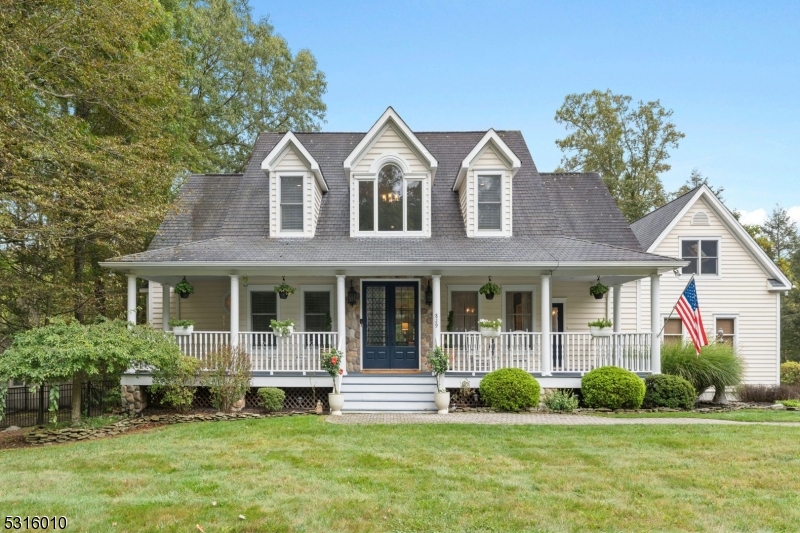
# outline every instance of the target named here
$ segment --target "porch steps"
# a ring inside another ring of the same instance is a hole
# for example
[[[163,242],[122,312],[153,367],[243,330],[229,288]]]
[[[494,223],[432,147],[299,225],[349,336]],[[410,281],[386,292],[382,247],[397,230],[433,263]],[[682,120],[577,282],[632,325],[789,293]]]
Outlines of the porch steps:
[[[433,398],[436,388],[435,378],[429,374],[414,374],[392,375],[370,374],[349,374],[343,378],[342,389],[345,399],[343,412],[347,413],[382,412],[435,412],[436,408]]]

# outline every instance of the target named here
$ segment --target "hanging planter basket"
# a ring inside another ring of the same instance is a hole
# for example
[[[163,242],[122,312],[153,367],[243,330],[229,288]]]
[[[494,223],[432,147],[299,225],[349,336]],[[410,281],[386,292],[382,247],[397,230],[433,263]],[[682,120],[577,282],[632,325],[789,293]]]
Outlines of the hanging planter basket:
[[[485,284],[479,289],[479,293],[485,295],[487,300],[491,300],[494,298],[495,294],[499,294],[501,291],[501,287],[491,281],[491,277],[489,277],[489,281]]]
[[[296,289],[285,282],[285,278],[284,276],[281,285],[274,286],[274,291],[279,294],[280,299],[287,299],[290,294],[294,294],[296,291]]]
[[[603,299],[604,295],[609,291],[609,288],[601,283],[598,276],[597,283],[590,287],[590,293],[595,299],[599,300]]]
[[[188,281],[184,275],[182,280],[174,286],[174,292],[180,296],[181,298],[186,299],[194,292],[194,287]]]

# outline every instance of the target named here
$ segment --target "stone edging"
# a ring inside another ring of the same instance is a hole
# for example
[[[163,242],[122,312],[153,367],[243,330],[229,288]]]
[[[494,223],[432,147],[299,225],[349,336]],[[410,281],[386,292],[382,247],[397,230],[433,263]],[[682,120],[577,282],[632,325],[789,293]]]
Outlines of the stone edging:
[[[28,434],[25,439],[26,443],[35,446],[51,445],[53,444],[86,440],[94,440],[119,435],[136,428],[147,424],[168,425],[183,423],[228,421],[248,419],[256,419],[316,414],[312,411],[293,411],[270,414],[249,413],[247,412],[226,414],[222,413],[204,414],[167,414],[125,418],[113,424],[96,428],[83,428],[79,427],[58,429],[37,429]]]

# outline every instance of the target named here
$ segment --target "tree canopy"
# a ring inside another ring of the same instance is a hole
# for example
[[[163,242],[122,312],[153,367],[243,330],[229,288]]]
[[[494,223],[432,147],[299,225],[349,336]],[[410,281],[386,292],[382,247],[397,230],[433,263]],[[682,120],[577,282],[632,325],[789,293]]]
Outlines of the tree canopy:
[[[595,90],[589,93],[567,95],[562,105],[556,112],[555,120],[570,132],[565,138],[556,141],[557,146],[565,153],[560,164],[565,171],[598,172],[628,221],[632,222],[665,203],[667,197],[659,175],[672,167],[667,163],[671,149],[676,149],[684,136],[671,121],[673,111],[664,108],[659,101],[640,102],[634,107],[630,96]]]

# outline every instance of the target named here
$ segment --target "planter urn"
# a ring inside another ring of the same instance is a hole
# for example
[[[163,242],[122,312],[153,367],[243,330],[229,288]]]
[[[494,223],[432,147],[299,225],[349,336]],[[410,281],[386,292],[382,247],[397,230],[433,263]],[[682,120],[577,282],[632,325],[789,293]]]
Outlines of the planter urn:
[[[603,327],[589,326],[590,332],[593,337],[610,337],[613,331],[611,327]]]
[[[328,395],[331,415],[338,416],[342,416],[342,408],[344,404],[344,395],[340,393],[329,393]]]
[[[285,337],[289,337],[293,334],[294,330],[294,326],[288,326],[287,329],[286,333],[280,332],[275,331],[275,336],[280,338]]]
[[[179,336],[187,336],[193,334],[193,325],[189,326],[174,326],[172,330],[174,335]]]
[[[436,405],[438,414],[448,414],[448,410],[450,403],[450,392],[435,392],[434,395],[434,401]]]
[[[492,328],[480,327],[480,332],[482,336],[487,337],[498,337],[500,334],[500,329]]]

